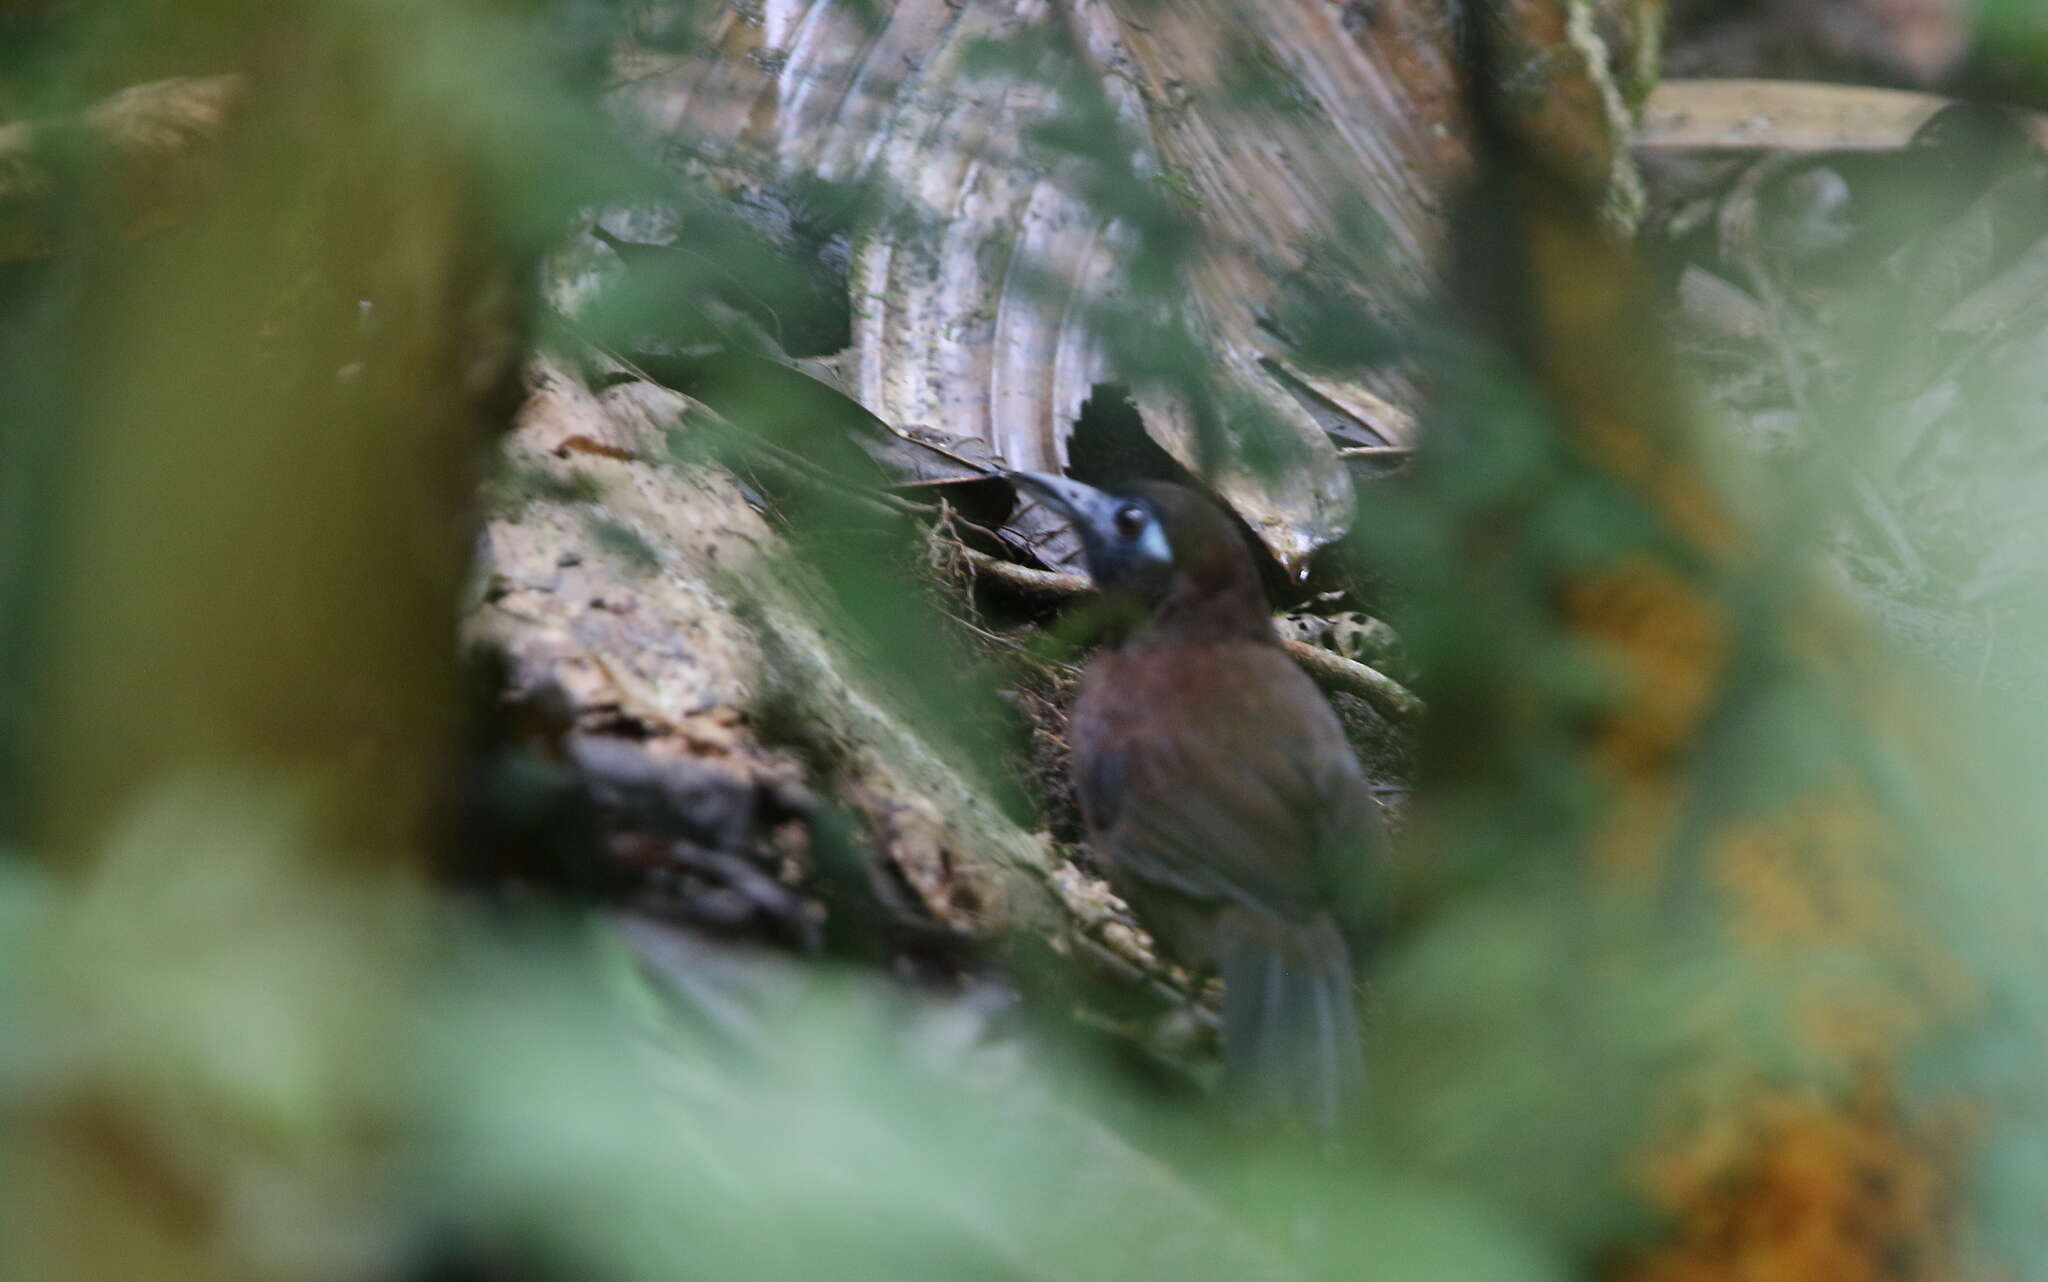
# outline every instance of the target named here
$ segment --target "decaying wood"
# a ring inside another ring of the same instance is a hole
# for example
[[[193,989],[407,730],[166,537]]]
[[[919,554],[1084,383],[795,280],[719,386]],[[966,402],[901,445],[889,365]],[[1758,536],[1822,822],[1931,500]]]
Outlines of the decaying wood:
[[[573,721],[587,733],[621,735],[620,749],[660,760],[688,759],[709,773],[706,785],[767,798],[794,788],[845,804],[861,822],[864,858],[911,893],[915,913],[941,930],[987,943],[1011,933],[1069,941],[1173,989],[1179,984],[1100,884],[1066,864],[1044,837],[1019,828],[927,740],[840,646],[825,595],[723,468],[667,461],[665,439],[676,422],[710,422],[704,409],[651,382],[625,382],[596,393],[564,365],[543,358],[532,370],[528,400],[504,448],[511,464],[557,479],[550,494],[526,495],[491,515],[484,538],[485,593],[466,624],[467,639],[505,653],[521,688],[554,687],[565,696]],[[603,529],[626,530],[639,551],[623,554]],[[851,496],[900,517],[890,496]],[[605,450],[575,449],[577,439],[598,442]]]

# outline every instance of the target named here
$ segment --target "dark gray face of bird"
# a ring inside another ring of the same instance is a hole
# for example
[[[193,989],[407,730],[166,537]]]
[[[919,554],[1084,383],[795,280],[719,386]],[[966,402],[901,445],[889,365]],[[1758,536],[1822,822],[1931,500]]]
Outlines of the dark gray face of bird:
[[[1021,489],[1041,499],[1068,518],[1081,540],[1090,578],[1104,595],[1126,598],[1151,607],[1164,598],[1175,576],[1174,553],[1161,514],[1152,501],[1141,495],[1112,493],[1063,477],[1040,473],[1012,473],[1009,478]]]

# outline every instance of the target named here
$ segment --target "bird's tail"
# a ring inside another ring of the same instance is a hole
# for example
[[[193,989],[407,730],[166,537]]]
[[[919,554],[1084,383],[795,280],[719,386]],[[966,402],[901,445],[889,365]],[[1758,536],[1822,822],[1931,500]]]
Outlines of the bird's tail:
[[[1334,921],[1326,916],[1302,922],[1243,908],[1228,910],[1220,923],[1220,963],[1225,986],[1222,1035],[1226,1088],[1256,1111],[1300,1118],[1323,1130],[1331,1130],[1356,1112],[1363,1089],[1364,1061],[1350,952]]]

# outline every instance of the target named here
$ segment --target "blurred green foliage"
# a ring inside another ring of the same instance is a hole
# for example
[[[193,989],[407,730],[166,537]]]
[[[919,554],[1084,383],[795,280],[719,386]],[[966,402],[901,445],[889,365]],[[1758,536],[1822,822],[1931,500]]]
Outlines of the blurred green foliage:
[[[1291,321],[1309,363],[1352,368],[1399,351],[1433,370],[1445,392],[1435,463],[1365,516],[1361,539],[1376,572],[1403,588],[1405,641],[1428,677],[1442,745],[1428,781],[1430,857],[1374,971],[1375,1120],[1337,1154],[1299,1137],[1243,1134],[1147,1097],[1030,1013],[993,1018],[969,999],[921,1000],[827,965],[651,951],[615,922],[419,904],[410,891],[302,867],[301,799],[266,778],[175,779],[116,816],[93,872],[58,885],[17,854],[0,862],[0,1085],[17,1117],[77,1077],[160,1114],[189,1177],[225,1188],[256,1258],[308,1275],[409,1276],[450,1248],[490,1276],[830,1278],[1446,1278],[1531,1282],[1577,1274],[1657,1225],[1628,1165],[1657,1118],[1666,1075],[1710,1046],[1741,1045],[1746,1069],[1778,1084],[1841,1086],[1794,1038],[1793,990],[1858,993],[1887,963],[1850,945],[1772,966],[1738,952],[1712,903],[1716,870],[1695,865],[1652,904],[1608,902],[1587,883],[1583,859],[1614,798],[1586,764],[1583,730],[1621,697],[1599,655],[1558,625],[1558,585],[1630,552],[1712,575],[1639,492],[1574,455],[1525,369],[1432,316],[1397,336],[1345,294],[1345,266],[1370,262],[1381,232],[1363,211],[1333,235]],[[609,48],[626,32],[686,48],[694,7],[559,0],[497,6],[326,0],[306,22],[348,32],[391,124],[427,121],[478,174],[476,232],[529,262],[593,210],[651,208],[680,225],[679,252],[603,287],[572,320],[535,308],[544,342],[777,354],[839,332],[843,318],[809,311],[828,246],[894,206],[878,188],[805,186],[803,226],[764,229],[695,177],[678,177],[603,110]],[[2039,735],[2029,726],[1960,763],[1977,828],[1954,828],[1942,786],[1864,738],[1861,711],[1799,680],[1802,656],[1770,631],[1800,603],[1808,547],[1772,547],[1754,578],[1710,585],[1734,635],[1730,699],[1699,745],[1678,850],[1694,856],[1728,813],[1774,810],[1849,760],[1924,856],[1908,899],[1983,991],[1972,1028],[1929,1041],[1909,1085],[1927,1098],[1972,1098],[1994,1117],[1970,1195],[1990,1241],[2026,1275],[2048,1265],[2039,1063]],[[93,272],[107,217],[89,183],[76,198],[80,245],[0,273],[0,839],[24,848],[47,609],[65,561],[67,503],[94,478],[70,439],[127,369],[102,366]],[[1123,378],[1180,391],[1200,411],[1205,445],[1278,470],[1296,462],[1224,386],[1178,300],[1206,235],[1170,176],[1150,175],[1064,30],[986,47],[976,72],[1041,81],[1065,106],[1033,141],[1125,235],[1124,289],[1091,316]],[[929,735],[1002,794],[1007,750],[992,665],[940,617],[914,531],[861,505],[794,491],[771,501],[840,636]],[[0,59],[0,103],[21,114],[61,114],[138,77],[239,67],[252,7],[162,2],[11,15],[31,35]],[[720,415],[822,467],[854,472],[840,422],[793,412],[788,384],[741,382],[721,396]],[[487,506],[601,499],[595,484],[504,467],[486,482]],[[370,1188],[329,1158],[366,1131],[388,1136],[395,1175]],[[1253,54],[1231,53],[1230,83],[1251,100],[1288,102],[1284,80]],[[631,526],[590,515],[595,543],[650,575],[659,561]],[[221,920],[255,924],[228,952],[190,948]],[[418,957],[364,949],[402,917]],[[325,302],[357,303],[318,278],[321,246],[299,245]],[[338,146],[359,122],[325,121]]]

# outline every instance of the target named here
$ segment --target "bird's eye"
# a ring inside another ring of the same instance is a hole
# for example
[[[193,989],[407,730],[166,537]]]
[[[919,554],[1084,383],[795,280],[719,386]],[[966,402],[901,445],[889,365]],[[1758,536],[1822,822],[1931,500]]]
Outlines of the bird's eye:
[[[1117,510],[1113,519],[1114,527],[1119,535],[1126,539],[1136,538],[1146,527],[1148,517],[1144,509],[1135,504],[1126,504]]]

